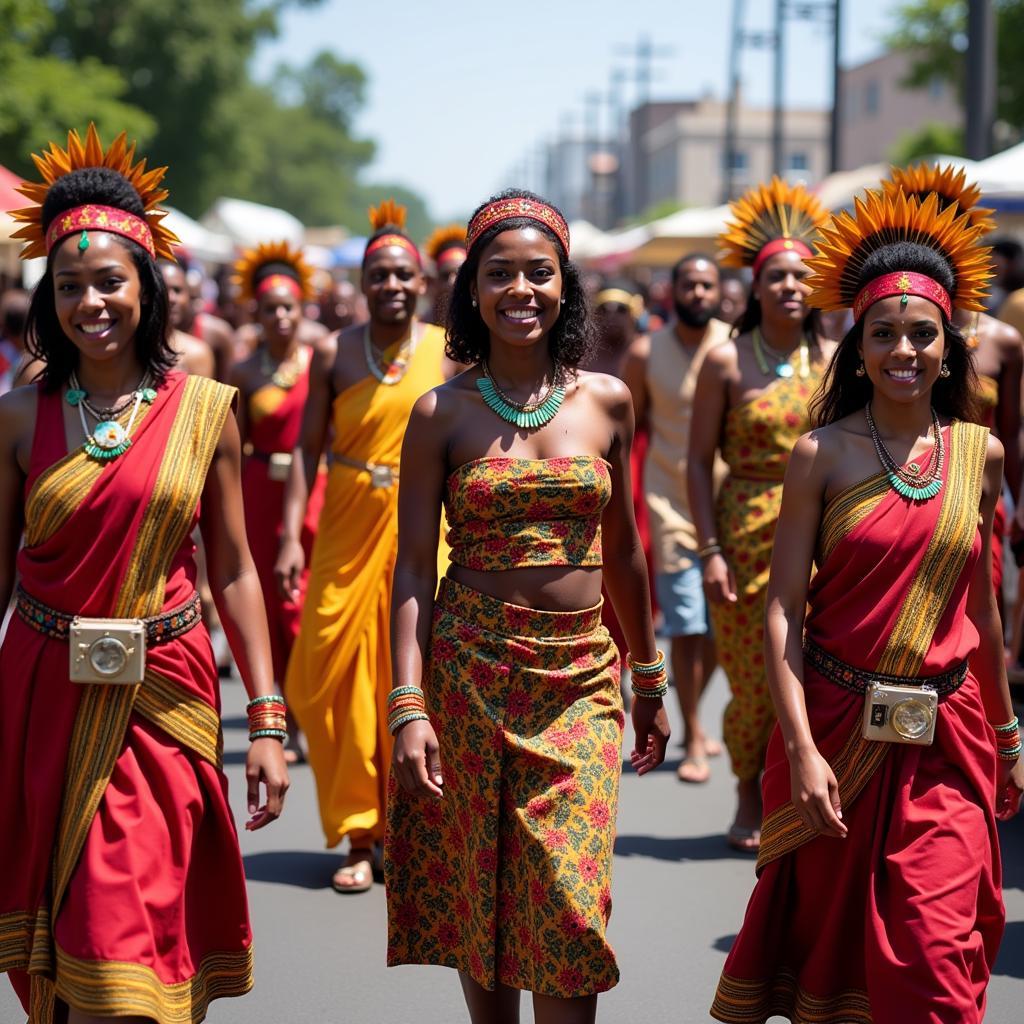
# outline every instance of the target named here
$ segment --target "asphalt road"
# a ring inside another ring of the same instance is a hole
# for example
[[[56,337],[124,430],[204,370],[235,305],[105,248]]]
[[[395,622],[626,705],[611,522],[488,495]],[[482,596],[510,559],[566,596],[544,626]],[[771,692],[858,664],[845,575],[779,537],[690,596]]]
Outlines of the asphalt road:
[[[385,968],[385,909],[382,885],[359,897],[334,894],[328,884],[340,854],[324,850],[316,814],[313,782],[307,766],[295,768],[285,816],[271,827],[242,839],[256,939],[256,988],[245,998],[214,1003],[208,1019],[213,1024],[452,1024],[466,1020],[456,974],[443,968]],[[753,881],[753,859],[729,851],[723,838],[732,808],[730,775],[723,759],[713,761],[713,780],[704,787],[686,787],[675,780],[679,753],[674,740],[670,760],[662,770],[642,780],[627,770],[622,785],[613,885],[614,909],[610,931],[623,974],[619,987],[600,997],[598,1020],[607,1024],[704,1024],[719,972],[742,915]],[[989,991],[988,1024],[1021,1024],[1024,1011],[1024,818],[1003,828],[1008,929]],[[246,742],[243,689],[236,681],[225,685],[225,741],[232,800],[239,822],[244,818],[244,789],[241,770]],[[7,985],[0,987],[0,1022],[23,1021],[20,1007]],[[724,680],[717,677],[706,699],[707,721],[718,721],[725,698]],[[534,1019],[524,999],[523,1024]]]

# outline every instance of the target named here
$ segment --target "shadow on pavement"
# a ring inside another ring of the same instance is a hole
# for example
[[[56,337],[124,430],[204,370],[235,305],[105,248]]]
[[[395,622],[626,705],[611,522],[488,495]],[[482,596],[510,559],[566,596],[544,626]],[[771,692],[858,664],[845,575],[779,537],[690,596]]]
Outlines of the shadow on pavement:
[[[1013,921],[1008,923],[1004,935],[996,963],[992,974],[1024,979],[1024,921]]]
[[[225,729],[248,729],[248,716],[240,715],[238,716],[226,716],[222,718],[222,727]]]
[[[712,948],[720,952],[728,954],[731,950],[734,943],[737,937],[737,933],[721,936],[712,943]]]
[[[283,884],[316,890],[330,888],[331,877],[343,861],[342,855],[336,852],[320,851],[270,851],[250,854],[242,857],[247,880]]]
[[[756,857],[733,850],[728,846],[724,833],[687,837],[661,837],[645,835],[618,835],[614,849],[615,856],[628,857],[645,857],[673,862],[732,859],[749,861],[753,872]]]

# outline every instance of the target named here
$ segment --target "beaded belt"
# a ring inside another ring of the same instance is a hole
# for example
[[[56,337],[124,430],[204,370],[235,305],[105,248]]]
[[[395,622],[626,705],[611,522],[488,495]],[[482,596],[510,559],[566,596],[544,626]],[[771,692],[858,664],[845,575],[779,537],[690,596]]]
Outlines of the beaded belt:
[[[967,660],[943,674],[927,677],[907,677],[865,671],[848,665],[805,637],[803,644],[804,661],[827,680],[862,696],[869,686],[875,683],[903,686],[929,687],[937,692],[940,698],[952,694],[962,685],[968,674],[969,668]]]
[[[168,642],[188,632],[201,621],[201,600],[196,592],[188,601],[165,613],[141,620],[145,629],[147,647]],[[54,610],[31,596],[19,586],[16,595],[15,610],[26,623],[39,632],[49,637],[60,640],[68,640],[71,625],[76,616]]]
[[[393,465],[364,462],[331,452],[329,456],[330,465],[338,464],[361,471],[369,473],[371,478],[371,484],[373,488],[388,488],[397,484],[399,476],[398,467]]]

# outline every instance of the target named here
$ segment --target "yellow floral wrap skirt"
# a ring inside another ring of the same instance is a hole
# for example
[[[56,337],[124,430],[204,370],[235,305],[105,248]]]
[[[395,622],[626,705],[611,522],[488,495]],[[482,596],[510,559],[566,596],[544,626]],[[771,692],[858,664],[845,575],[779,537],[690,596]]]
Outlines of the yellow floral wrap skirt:
[[[542,611],[511,605],[444,578],[435,606],[425,691],[429,715],[438,737],[444,782],[443,799],[413,797],[390,781],[385,865],[389,922],[388,964],[433,964],[457,968],[491,991],[498,984],[566,999],[608,990],[618,981],[618,967],[604,933],[611,909],[610,880],[621,757],[623,719],[617,651],[601,621],[601,606],[577,612]]]

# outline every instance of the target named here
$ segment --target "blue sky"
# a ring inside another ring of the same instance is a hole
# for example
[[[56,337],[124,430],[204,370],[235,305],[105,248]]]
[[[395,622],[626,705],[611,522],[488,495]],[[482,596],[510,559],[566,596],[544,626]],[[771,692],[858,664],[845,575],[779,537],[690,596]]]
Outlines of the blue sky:
[[[369,173],[373,180],[405,183],[425,196],[435,217],[465,216],[485,195],[509,183],[509,177],[540,144],[555,137],[569,117],[581,124],[587,92],[607,93],[613,67],[632,65],[618,50],[631,48],[643,33],[673,53],[657,62],[651,93],[654,99],[690,98],[709,91],[721,97],[726,93],[731,0],[549,0],[539,3],[490,3],[479,0],[392,0],[388,4],[349,0],[327,0],[313,9],[288,9],[282,18],[282,33],[257,54],[256,73],[267,76],[278,62],[303,63],[323,48],[360,63],[369,76],[368,102],[356,128],[378,142],[378,156]],[[786,95],[789,106],[819,106],[829,102],[831,39],[824,25],[793,21],[787,25]],[[897,3],[892,0],[844,0],[843,59],[846,65],[876,56]],[[750,103],[769,105],[773,69],[768,52],[748,48],[743,55],[743,89]],[[746,0],[746,26],[750,31],[771,27],[775,0]],[[636,88],[628,84],[622,99],[631,107]]]

